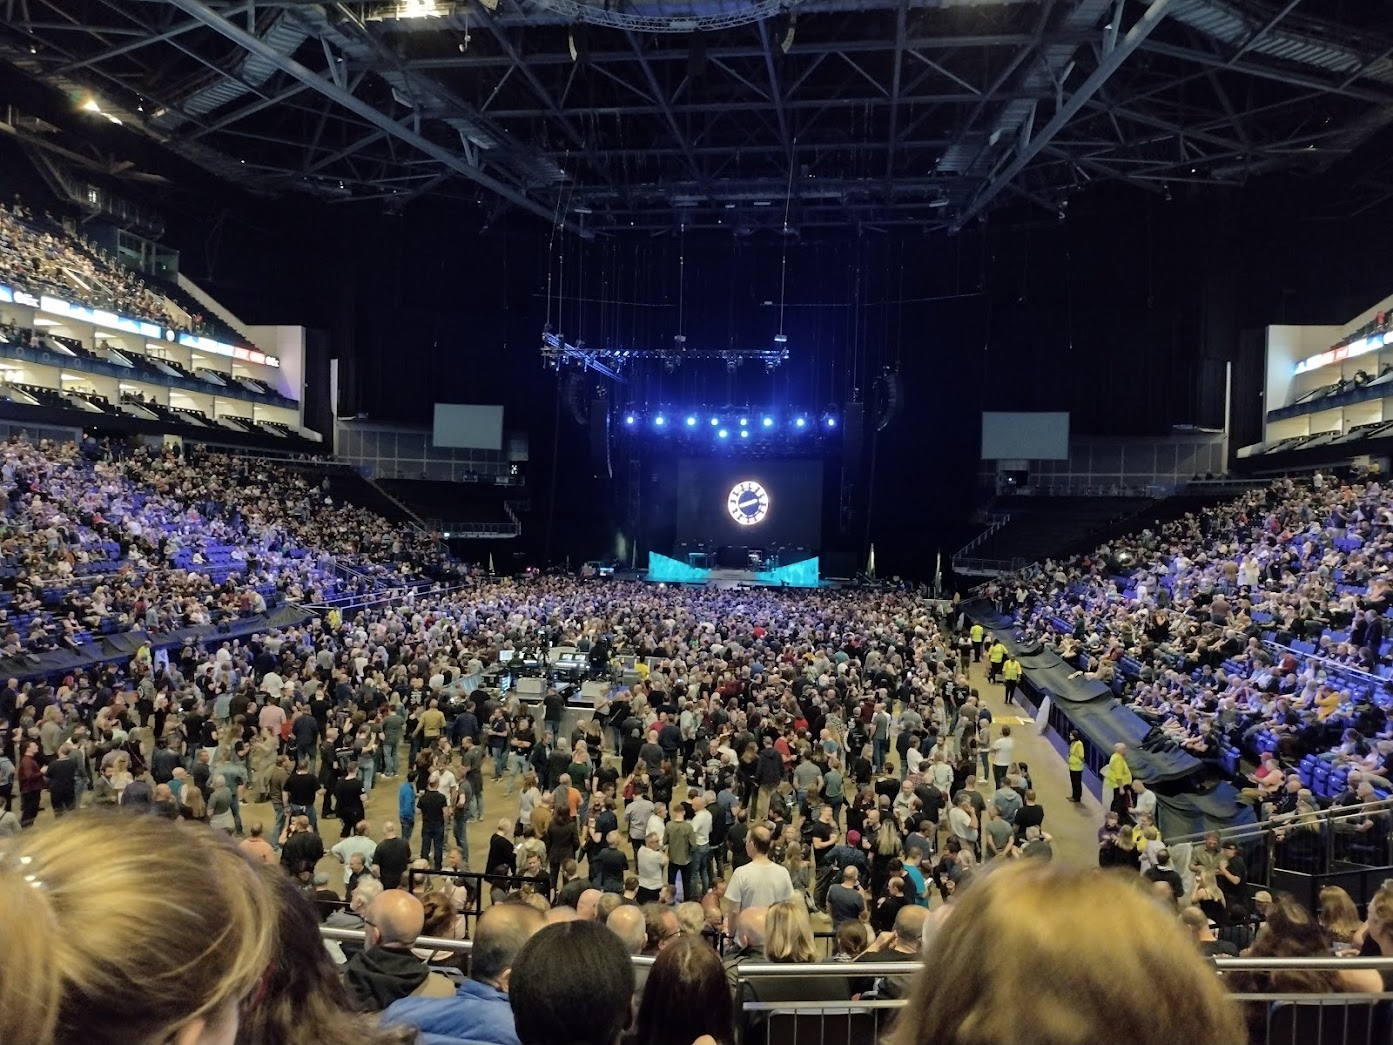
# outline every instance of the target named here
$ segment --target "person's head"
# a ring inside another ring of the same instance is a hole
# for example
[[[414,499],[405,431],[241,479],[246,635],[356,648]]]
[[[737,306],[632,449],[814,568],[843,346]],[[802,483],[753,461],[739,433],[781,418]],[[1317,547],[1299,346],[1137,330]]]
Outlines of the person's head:
[[[762,824],[749,829],[746,840],[747,853],[753,859],[757,859],[767,857],[772,845],[772,836],[768,828]]]
[[[646,937],[645,951],[653,955],[668,945],[680,935],[680,924],[672,908],[662,903],[646,903],[641,908],[644,917]]]
[[[687,901],[677,906],[676,913],[680,931],[683,936],[700,936],[705,924],[705,913],[700,903]]]
[[[801,899],[795,898],[771,905],[768,909],[765,953],[768,960],[778,962],[806,963],[814,960],[813,935],[807,908]]]
[[[846,958],[855,958],[865,950],[868,944],[867,939],[866,927],[859,921],[848,921],[843,923],[837,931],[835,941],[837,954]],[[902,889],[895,895],[902,895]]]
[[[261,1045],[271,1041],[283,1045],[404,1045],[414,1037],[408,1028],[379,1028],[376,1017],[356,1014],[342,980],[322,942],[316,909],[294,882],[277,867],[263,864],[257,870],[276,908],[273,930],[275,943],[274,960],[253,1003],[244,1006],[236,1045]]]
[[[376,947],[409,947],[422,932],[425,914],[421,900],[407,890],[391,889],[383,892],[368,906],[364,914],[365,928],[365,946],[369,949]]]
[[[524,944],[513,966],[514,975],[509,993],[517,1037],[522,1045],[551,1045],[558,1041],[572,1045],[616,1045],[632,1022],[635,979],[629,955],[620,939],[604,926],[583,920],[545,926]]]
[[[1175,920],[1150,901],[1126,876],[1070,871],[1050,862],[1022,861],[985,874],[954,903],[954,916],[937,926],[924,960],[939,975],[920,977],[888,1040],[894,1045],[979,1045],[1007,1041],[1029,1041],[1038,1045],[1073,1045],[1078,1042],[1114,1040],[1123,1026],[1133,1045],[1169,1045],[1180,1040],[1199,1045],[1230,1045],[1245,1039],[1239,1012]],[[1051,969],[1035,990],[1023,993],[1013,969]],[[1184,999],[1186,1003],[1156,1008],[1154,998]],[[1115,931],[1118,923],[1130,926],[1126,934]],[[1091,941],[1087,949],[1076,946],[1084,938]]]
[[[1338,886],[1328,886],[1320,890],[1318,906],[1318,920],[1321,927],[1331,939],[1349,940],[1360,927],[1362,923],[1352,898],[1348,892]]]
[[[1179,916],[1181,924],[1192,936],[1197,941],[1206,941],[1215,939],[1210,929],[1208,917],[1198,905],[1192,905],[1181,910]]]
[[[5,945],[0,948],[0,1041],[48,1045],[64,1042],[159,1042],[174,1045],[222,1045],[236,1040],[241,1006],[251,999],[276,955],[276,906],[254,867],[232,845],[208,832],[191,833],[160,817],[72,817],[10,840],[0,855],[0,909],[5,911]]]
[[[1368,904],[1367,913],[1368,935],[1379,944],[1381,952],[1385,954],[1393,953],[1393,880],[1385,880]]]
[[[646,940],[646,928],[644,914],[639,906],[632,904],[622,904],[611,912],[606,920],[607,927],[617,935],[631,954],[641,954]]]
[[[708,1034],[718,1042],[732,1041],[734,1028],[732,997],[724,968],[714,949],[700,938],[683,938],[660,954],[649,972],[637,1017],[635,1040],[650,1045],[689,1045],[697,1037]]]
[[[733,935],[737,946],[743,949],[761,950],[766,943],[768,908],[756,906],[742,909],[734,920]]]
[[[597,906],[602,893],[597,889],[587,889],[582,892],[577,900],[576,909],[579,916],[584,920],[596,921]]]
[[[527,903],[505,902],[489,906],[479,918],[474,929],[470,966],[470,978],[507,992],[510,985],[511,970],[518,955],[528,940],[545,925],[545,915]]]
[[[919,952],[924,926],[929,914],[928,908],[915,905],[911,905],[901,909],[897,914],[893,925],[897,946],[904,950]]]

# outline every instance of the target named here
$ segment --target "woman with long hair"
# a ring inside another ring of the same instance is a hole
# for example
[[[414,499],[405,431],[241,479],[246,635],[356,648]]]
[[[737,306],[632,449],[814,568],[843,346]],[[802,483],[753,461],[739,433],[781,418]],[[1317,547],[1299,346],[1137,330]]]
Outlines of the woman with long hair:
[[[648,1045],[708,1045],[732,1045],[734,1038],[734,1016],[731,992],[720,957],[699,935],[690,935],[673,941],[661,950],[649,973],[642,994],[633,1040]]]
[[[783,963],[807,963],[815,960],[814,939],[810,918],[805,904],[798,896],[769,906],[766,918],[766,934],[765,955],[768,962]]]
[[[245,1009],[235,1045],[263,1045],[274,1041],[278,1045],[409,1045],[418,1038],[414,1028],[382,1027],[376,1015],[358,1015],[319,933],[319,920],[314,906],[278,866],[261,865],[260,876],[274,906],[275,958],[263,979],[253,1003]]]
[[[1326,886],[1320,891],[1318,903],[1318,922],[1334,949],[1338,951],[1352,947],[1363,926],[1352,898],[1348,892],[1337,886]]]
[[[114,1045],[131,1042],[183,1045],[228,1045],[236,1039],[242,1014],[256,1005],[277,948],[275,908],[262,877],[229,841],[205,830],[187,832],[158,817],[110,814],[65,817],[44,829],[9,840],[0,855],[0,910],[5,911],[5,944],[0,949],[0,1041],[36,1045]]]
[[[1278,894],[1268,909],[1265,922],[1245,957],[1317,959],[1331,956],[1330,941],[1317,919],[1290,895]],[[1235,994],[1277,993],[1290,994],[1382,991],[1382,979],[1378,971],[1323,969],[1315,962],[1301,968],[1269,972],[1236,972],[1225,975],[1225,985]],[[1250,1030],[1255,1034],[1263,1034],[1269,1019],[1269,1003],[1264,1000],[1244,1003],[1244,1011]]]
[[[888,1039],[890,1045],[990,1045],[1024,1041],[1035,1045],[1075,1045],[1124,1039],[1131,1045],[1243,1045],[1241,1018],[1211,969],[1190,944],[1181,926],[1126,875],[1068,870],[1050,861],[1022,860],[985,873],[953,903],[953,913],[929,938],[923,959],[930,974],[920,973]],[[1022,969],[1040,972],[1022,991]],[[1157,998],[1171,999],[1176,1003],[1157,1006]]]

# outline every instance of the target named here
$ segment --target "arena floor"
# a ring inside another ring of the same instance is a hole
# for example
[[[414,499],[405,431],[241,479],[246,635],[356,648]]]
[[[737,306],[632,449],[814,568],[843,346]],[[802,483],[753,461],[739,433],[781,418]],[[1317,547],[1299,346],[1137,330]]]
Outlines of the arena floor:
[[[972,665],[970,678],[984,696],[998,723],[1011,723],[1016,741],[1016,757],[1028,764],[1040,804],[1046,809],[1044,829],[1053,839],[1055,858],[1075,867],[1096,867],[1096,832],[1103,819],[1100,802],[1085,788],[1083,802],[1077,806],[1067,801],[1069,782],[1065,761],[1048,740],[1037,735],[1033,718],[1025,718],[1017,707],[1004,705],[1002,686],[986,684],[985,665]],[[503,782],[496,783],[485,773],[484,822],[468,825],[472,870],[480,871],[479,861],[499,817],[517,815],[517,794],[505,798]],[[372,837],[380,837],[381,823],[396,818],[396,795],[400,780],[382,780],[380,776],[366,804]],[[259,819],[270,831],[275,819],[269,803],[243,807],[243,822],[248,827]],[[342,867],[334,856],[327,854],[319,869],[329,874],[332,887],[342,891]],[[320,830],[327,850],[339,839],[340,825],[337,820],[321,821]],[[451,844],[447,827],[447,847]]]

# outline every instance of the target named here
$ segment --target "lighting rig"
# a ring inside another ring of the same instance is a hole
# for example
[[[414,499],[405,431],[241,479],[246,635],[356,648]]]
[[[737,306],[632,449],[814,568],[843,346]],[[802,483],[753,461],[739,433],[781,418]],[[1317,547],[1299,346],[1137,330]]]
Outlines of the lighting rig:
[[[621,372],[631,361],[656,360],[670,373],[687,361],[708,360],[723,360],[728,372],[734,372],[748,363],[761,365],[770,373],[790,358],[786,337],[778,335],[771,349],[691,349],[686,346],[685,337],[677,336],[671,349],[592,348],[582,341],[571,344],[561,335],[547,329],[542,334],[541,354],[546,368],[555,371],[572,362],[618,382],[624,382]]]

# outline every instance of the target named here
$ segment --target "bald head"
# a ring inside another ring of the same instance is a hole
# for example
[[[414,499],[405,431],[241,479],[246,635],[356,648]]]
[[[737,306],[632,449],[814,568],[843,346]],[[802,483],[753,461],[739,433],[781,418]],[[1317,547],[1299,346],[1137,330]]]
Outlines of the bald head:
[[[737,943],[743,947],[763,947],[766,935],[767,907],[750,907],[743,910],[737,915],[734,928],[734,933]]]
[[[525,943],[546,923],[543,913],[526,903],[505,902],[488,907],[476,922],[470,965],[471,978],[507,991],[507,982],[513,962]]]
[[[598,903],[603,893],[597,889],[586,889],[577,900],[576,911],[581,919],[589,921],[596,920]]]
[[[606,923],[608,928],[618,936],[631,954],[640,954],[643,950],[646,937],[646,925],[642,909],[638,905],[628,904],[616,908],[609,916]]]
[[[905,948],[911,948],[918,951],[925,925],[930,913],[927,908],[916,906],[906,906],[899,911],[894,922],[894,933]]]
[[[424,923],[424,909],[420,900],[410,893],[401,889],[386,890],[369,905],[366,912],[366,920],[376,932],[377,938],[376,946],[410,946],[421,933]]]

